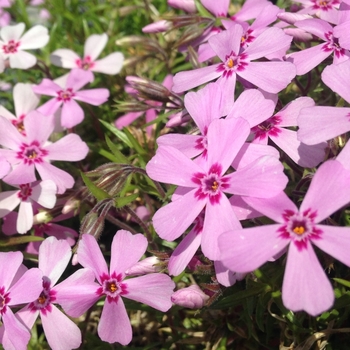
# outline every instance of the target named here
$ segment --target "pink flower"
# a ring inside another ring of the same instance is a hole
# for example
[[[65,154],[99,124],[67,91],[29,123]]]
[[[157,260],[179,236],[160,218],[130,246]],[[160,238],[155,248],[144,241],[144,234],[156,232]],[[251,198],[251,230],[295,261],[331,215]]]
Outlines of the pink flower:
[[[172,281],[169,276],[159,273],[153,273],[130,279],[125,279],[125,272],[137,262],[145,252],[147,247],[147,240],[143,235],[139,234],[132,235],[129,231],[121,230],[115,234],[112,244],[110,268],[108,270],[106,262],[94,237],[88,234],[84,234],[79,244],[77,253],[79,263],[93,271],[100,286],[91,294],[90,298],[93,302],[97,301],[100,297],[105,296],[106,298],[98,327],[98,333],[101,339],[110,343],[118,342],[124,345],[128,344],[132,338],[132,331],[130,323],[123,301],[121,297],[125,297],[137,301],[144,303],[164,312],[168,310],[171,306],[171,297],[175,285]]]
[[[175,8],[183,10],[186,12],[190,13],[194,13],[197,11],[195,1],[193,0],[168,0],[168,5]]]
[[[89,36],[84,45],[84,54],[83,58],[79,57],[76,53],[68,49],[59,49],[53,52],[50,57],[52,63],[58,66],[71,69],[78,68],[89,71],[102,73],[112,75],[118,74],[122,68],[124,59],[122,52],[115,52],[99,60],[97,58],[107,44],[108,38],[107,34],[104,33],[100,35],[96,34]]]
[[[0,33],[1,40],[0,41],[0,51],[1,57],[5,60],[9,59],[9,64],[11,68],[27,69],[35,65],[37,60],[35,56],[23,50],[43,48],[49,40],[48,29],[41,25],[37,25],[32,28],[22,36],[25,28],[25,23],[20,23],[15,25],[1,28]]]
[[[45,180],[43,181],[39,181],[32,183],[22,184],[18,186],[19,190],[11,191],[7,191],[0,193],[0,218],[1,218],[8,214],[19,205],[19,209],[16,227],[17,231],[22,234],[30,230],[33,225],[33,202],[38,203],[44,207],[49,209],[53,208],[56,202],[56,184],[51,180]]]
[[[73,69],[69,74],[64,87],[48,79],[44,79],[39,85],[33,85],[33,91],[40,95],[55,96],[37,109],[39,112],[47,116],[53,115],[63,104],[61,116],[61,123],[63,127],[70,128],[82,122],[84,118],[84,111],[75,100],[82,101],[97,106],[107,101],[109,95],[109,91],[103,88],[86,90],[79,91],[82,87],[93,80],[93,76],[92,72],[79,69]]]
[[[0,287],[0,317],[2,324],[0,331],[0,343],[7,349],[26,350],[30,337],[28,330],[13,313],[10,307],[18,306],[32,301],[38,298],[42,289],[42,273],[39,269],[35,268],[28,270],[22,265],[23,257],[22,252],[0,252],[0,264],[1,268]]]
[[[53,160],[76,161],[83,159],[88,154],[88,146],[75,134],[70,134],[65,136],[55,143],[47,142],[54,128],[53,116],[46,117],[37,112],[33,111],[25,119],[23,123],[26,135],[22,135],[12,123],[4,117],[0,117],[0,144],[6,149],[0,149],[0,155],[3,155],[12,166],[12,171],[4,177],[4,181],[13,184],[22,184],[31,183],[36,180],[35,170],[37,170],[43,180],[53,180],[57,186],[58,193],[63,193],[67,188],[71,188],[74,183],[73,177],[64,171],[59,169],[49,162]]]
[[[204,307],[205,303],[209,298],[209,296],[204,293],[198,286],[199,285],[192,285],[188,287],[181,289],[173,293],[171,299],[173,303],[183,307],[194,309],[198,309]]]
[[[59,303],[60,294],[70,293],[70,299],[74,301],[79,298],[79,289],[86,290],[93,282],[94,277],[90,270],[84,269],[79,270],[64,281],[57,285],[56,284],[68,264],[71,257],[71,250],[69,245],[66,241],[58,240],[54,237],[48,237],[41,245],[39,249],[39,269],[43,272],[43,277],[41,283],[41,292],[35,301],[33,301],[20,310],[17,314],[20,320],[31,330],[39,314],[45,335],[51,349],[55,350],[66,349],[74,349],[79,347],[81,343],[81,333],[77,325],[60,311],[54,304]],[[67,280],[74,280],[76,291],[63,287]]]
[[[230,270],[243,273],[252,271],[282,252],[289,244],[286,267],[282,289],[282,299],[285,306],[293,311],[304,310],[313,316],[317,315],[330,308],[334,301],[334,293],[331,285],[322,267],[318,261],[312,245],[316,246],[350,267],[350,229],[346,227],[339,227],[329,226],[318,224],[350,201],[350,190],[348,185],[350,180],[350,172],[346,169],[336,160],[330,160],[320,166],[313,178],[308,191],[299,209],[284,193],[269,199],[246,198],[247,203],[268,217],[274,220],[277,224],[230,231],[221,235],[219,241],[222,263]]]

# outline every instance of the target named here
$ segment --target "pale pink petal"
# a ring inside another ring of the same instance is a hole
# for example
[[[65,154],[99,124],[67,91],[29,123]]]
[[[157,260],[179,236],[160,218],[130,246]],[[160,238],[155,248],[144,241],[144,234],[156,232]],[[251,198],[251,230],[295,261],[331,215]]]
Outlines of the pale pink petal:
[[[234,96],[236,84],[237,75],[234,73],[230,76],[226,77],[222,76],[217,79],[216,84],[220,86],[222,93],[222,109],[221,114],[223,115],[227,115],[231,110],[234,104]]]
[[[221,261],[214,261],[214,264],[216,277],[219,283],[224,286],[227,287],[231,286],[235,284],[237,280],[242,280],[246,274],[238,273],[231,271],[224,266]]]
[[[33,224],[33,216],[34,216],[33,212],[32,203],[28,201],[21,201],[19,208],[17,222],[16,228],[18,232],[18,233],[23,234],[30,230],[32,228]]]
[[[193,222],[202,210],[206,203],[206,200],[200,200],[195,197],[196,188],[185,195],[159,209],[158,210],[153,217],[153,225],[158,235],[163,239],[170,241],[172,241],[179,237]]]
[[[267,62],[249,62],[248,67],[247,65],[243,71],[237,71],[237,74],[249,82],[266,91],[272,93],[278,93],[288,85],[295,76],[296,72],[296,68],[293,64],[289,62],[284,62],[271,61]]]
[[[23,254],[19,251],[13,252],[9,251],[11,252],[0,252],[0,266],[7,266],[7,268],[1,268],[0,271],[0,277],[1,283],[5,290],[6,291],[7,291],[11,284],[23,260]]]
[[[55,305],[51,304],[51,312],[41,313],[41,320],[44,332],[47,340],[52,350],[75,349],[79,347],[82,341],[81,336],[81,332],[78,326],[58,309]]]
[[[51,80],[49,79],[43,79],[41,83],[38,85],[33,85],[32,88],[35,93],[42,95],[54,96],[56,97],[58,92],[62,90],[62,88],[57,84]]]
[[[33,326],[37,319],[39,315],[39,310],[32,310],[29,306],[29,304],[26,305],[26,306],[21,309],[16,313],[16,317],[19,318],[22,323],[25,323],[23,324],[29,328],[27,329],[32,329]]]
[[[51,63],[57,66],[70,69],[78,67],[77,62],[80,58],[74,51],[67,49],[58,49],[51,53],[50,57]]]
[[[3,41],[7,43],[8,42],[11,40],[18,41],[23,33],[25,28],[25,24],[23,23],[18,23],[18,24],[10,26],[6,26],[2,28],[1,29],[1,33],[0,35]]]
[[[0,218],[1,218],[7,215],[11,212],[20,204],[21,200],[18,195],[19,191],[15,190],[16,191],[9,191],[1,192],[0,195]]]
[[[4,117],[0,117],[0,144],[6,148],[12,149],[17,151],[18,150],[21,143],[25,141],[25,138],[20,134],[16,128],[9,120]]]
[[[41,47],[43,47],[48,43],[49,39],[48,29],[45,27],[41,25],[36,25],[30,29],[22,36],[20,40],[21,44],[20,47],[22,50],[43,48]]]
[[[66,128],[71,128],[79,124],[83,121],[84,117],[84,112],[77,102],[74,101],[74,99],[70,99],[72,100],[66,101],[63,105],[61,115],[61,125]]]
[[[339,38],[339,44],[341,47],[349,50],[350,48],[350,39],[348,34],[350,31],[350,21],[348,21],[341,24],[340,24],[334,28],[334,36],[338,38]]]
[[[165,312],[169,310],[172,306],[171,297],[175,284],[168,275],[160,273],[153,273],[146,275],[142,276],[133,278],[126,281],[128,293],[125,296],[126,298],[134,300],[148,305],[158,310]]]
[[[299,51],[291,54],[287,56],[289,61],[293,63],[296,67],[296,75],[303,75],[307,73],[314,68],[333,53],[330,51],[326,51],[322,50],[324,44],[320,44],[301,51]]]
[[[243,201],[256,210],[266,216],[272,219],[278,223],[284,223],[285,221],[283,215],[286,210],[294,212],[299,212],[296,206],[289,198],[284,192],[280,192],[280,193],[273,197],[269,198],[260,198],[246,197],[242,197]]]
[[[24,273],[21,277],[8,291],[11,295],[11,299],[8,305],[19,305],[31,302],[37,299],[42,291],[42,279],[43,275],[41,271],[37,268],[31,268]],[[6,270],[10,270],[9,264],[6,264],[7,267]],[[30,288],[27,287],[30,286]]]
[[[26,69],[33,67],[36,63],[37,61],[36,57],[32,54],[25,51],[18,51],[17,53],[13,54],[9,57],[9,61],[10,65],[11,68]]]
[[[53,289],[56,293],[56,301],[70,317],[79,317],[85,313],[100,297],[96,292],[100,286],[95,282],[95,275],[92,270],[83,268],[77,271],[62,282],[55,286]]]
[[[66,88],[70,88],[75,92],[79,90],[84,86],[94,80],[94,76],[92,72],[83,70],[81,69],[75,68],[70,71],[70,72],[67,78],[66,84]]]
[[[202,134],[205,135],[208,127],[212,120],[221,118],[223,116],[222,112],[222,108],[221,97],[222,93],[221,89],[219,85],[215,83],[211,83],[206,85],[203,89],[201,89],[196,92],[190,92],[185,95],[184,102],[186,108],[188,112],[194,120]]]
[[[88,90],[78,91],[75,94],[74,99],[88,103],[92,105],[97,106],[107,101],[109,97],[109,90],[107,89],[101,88],[99,89],[92,89]]]
[[[349,186],[350,176],[350,172],[342,166],[342,164],[335,160],[329,160],[320,166],[314,175],[307,193],[300,207],[300,212],[311,208],[313,210],[317,209],[316,214],[315,222],[320,222],[339,209],[350,202],[350,190]]]
[[[275,108],[275,104],[272,100],[266,99],[262,93],[258,90],[254,89],[248,89],[241,93],[240,95],[234,103],[233,107],[227,117],[227,118],[240,117],[248,121],[250,127],[254,127],[272,116]]]
[[[90,71],[97,72],[112,75],[118,74],[121,70],[123,66],[124,59],[124,55],[120,52],[115,52],[97,61],[95,61]]]
[[[323,71],[321,76],[324,83],[343,98],[350,104],[350,91],[348,88],[348,83],[350,79],[350,59],[338,65],[331,65],[326,67]]]
[[[275,27],[272,27],[267,29],[263,32],[256,38],[255,38],[253,42],[249,44],[248,48],[244,51],[248,56],[248,60],[254,60],[271,54],[277,51],[281,48],[289,45],[292,41],[292,37],[285,34],[283,30]]]
[[[69,245],[66,241],[62,240],[58,240],[54,237],[49,237],[44,240],[40,246],[39,251],[39,263],[38,267],[43,273],[43,275],[49,278],[51,282],[51,287],[54,286],[63,273],[66,268],[68,264],[72,254],[71,249]]]
[[[336,159],[347,169],[350,169],[350,142],[347,142],[341,151],[338,155]]]
[[[283,190],[287,184],[288,178],[283,173],[283,166],[276,157],[265,156],[258,159],[254,162],[243,168],[240,168],[235,172],[229,175],[230,179],[229,183],[229,188],[224,191],[234,194],[264,198],[273,197]]]
[[[198,48],[198,61],[201,63],[207,61],[217,55],[215,53],[209,44],[208,42],[201,44]]]
[[[122,345],[126,345],[130,343],[132,339],[132,330],[129,318],[123,302],[120,297],[117,302],[113,301],[111,303],[106,299],[98,326],[98,334],[101,340],[111,343],[119,342]]]
[[[264,156],[272,156],[278,159],[280,158],[279,151],[274,147],[262,144],[250,143],[246,142],[240,149],[233,161],[232,166],[236,169],[243,168],[258,159]]]
[[[5,330],[4,341],[3,346],[4,344],[6,350],[9,349],[5,346],[5,342],[6,343],[14,348],[8,348],[11,350],[27,350],[27,345],[31,337],[29,330],[19,321],[13,313],[11,309],[7,309],[5,313],[2,316],[2,320]],[[10,342],[10,344],[7,343]]]
[[[234,213],[238,220],[243,220],[255,218],[263,216],[264,215],[254,209],[250,206],[243,200],[241,196],[233,195],[229,200],[234,212]]]
[[[226,56],[232,52],[237,55],[239,54],[240,48],[241,39],[243,34],[243,27],[239,24],[234,24],[230,29],[223,31],[218,34],[211,36],[208,40],[211,47],[219,58],[224,62],[226,61]]]
[[[56,142],[49,145],[45,148],[48,152],[46,159],[52,160],[69,161],[77,161],[81,160],[85,158],[89,150],[87,144],[81,140],[78,134],[68,134]]]
[[[281,128],[277,136],[269,135],[272,141],[288,155],[294,162],[303,167],[311,168],[317,166],[320,162],[324,160],[326,152],[327,143],[326,142],[313,145],[307,145],[300,142],[297,138],[297,132],[292,130]]]
[[[217,70],[219,64],[215,64],[210,66],[196,69],[195,70],[179,72],[174,77],[174,84],[172,90],[177,93],[185,91],[201,85],[217,78],[223,74]]]
[[[87,39],[84,46],[84,57],[89,56],[93,62],[94,61],[97,60],[96,59],[100,54],[106,45],[108,40],[108,37],[106,33],[104,33],[100,35],[96,34],[90,35]]]
[[[39,103],[39,97],[34,93],[32,89],[32,85],[30,84],[17,83],[13,90],[14,106],[17,118],[23,115],[26,115],[37,107]]]
[[[183,10],[186,12],[190,13],[194,13],[198,10],[196,8],[195,1],[193,0],[168,0],[168,5],[175,8]]]
[[[311,145],[326,141],[345,133],[350,130],[350,108],[345,108],[321,106],[316,106],[314,107],[305,108],[301,110],[298,120],[299,129],[298,130],[298,139],[304,143]]]
[[[313,316],[318,315],[327,310],[333,305],[334,299],[334,294],[333,289],[323,269],[318,260],[310,243],[309,242],[306,249],[299,250],[295,244],[291,243],[289,247],[285,272],[282,289],[282,299],[285,307],[295,312],[303,310]]]
[[[59,108],[62,104],[62,100],[61,102],[58,98],[54,98],[49,100],[48,101],[39,107],[38,106],[37,111],[41,113],[46,116],[48,116],[52,115],[57,112]]]
[[[183,239],[175,249],[171,256],[169,260],[168,266],[169,274],[176,276],[183,272],[188,264],[195,254],[201,243],[201,234],[194,227]]]
[[[230,4],[230,0],[223,0],[215,2],[214,2],[211,0],[201,0],[202,5],[217,17],[226,17],[227,15],[228,9]]]
[[[162,146],[157,149],[156,155],[150,160],[146,166],[147,174],[154,180],[186,187],[194,187],[195,183],[191,180],[195,173],[203,173],[203,170],[178,150],[172,147],[166,146]]]
[[[53,131],[55,126],[54,121],[54,116],[46,116],[36,111],[31,111],[28,115],[23,122],[25,130],[27,137],[27,142],[31,142],[35,141],[39,142],[40,146],[46,142]],[[40,125],[40,127],[37,126]]]
[[[40,163],[36,164],[36,168],[42,180],[50,180],[54,181],[57,186],[57,193],[60,194],[64,193],[67,188],[72,188],[74,184],[74,179],[71,175],[64,171],[46,162],[42,162],[44,163]]]
[[[11,169],[10,163],[1,155],[0,156],[0,179],[4,177],[4,176],[8,174]]]
[[[219,162],[222,167],[222,174],[226,172],[238,152],[246,140],[250,132],[250,128],[248,122],[242,118],[232,118],[230,119],[220,119],[212,121],[208,129],[207,140],[208,146],[207,155],[208,159],[207,163],[209,168],[214,164]]]
[[[220,260],[229,270],[241,273],[245,273],[253,271],[262,265],[285,248],[289,244],[289,240],[281,238],[278,230],[281,225],[267,225],[226,232],[219,236],[218,240],[218,244],[220,251]]]
[[[140,117],[143,113],[144,112],[131,112],[117,118],[115,122],[115,126],[119,129],[121,129],[126,126],[130,125],[133,121]]]
[[[12,121],[12,120],[16,120],[17,118],[14,114],[7,110],[4,106],[0,106],[0,116],[4,117],[9,120]],[[15,87],[14,90],[15,92]]]
[[[208,258],[212,260],[219,260],[220,256],[220,253],[218,245],[218,239],[220,235],[224,232],[241,228],[240,223],[234,214],[233,209],[227,197],[223,193],[219,203],[212,205],[211,203],[207,203],[205,214],[205,218],[203,228],[201,235],[202,237],[201,246],[203,254]]]
[[[79,263],[84,267],[89,268],[94,271],[96,279],[101,283],[101,275],[108,275],[108,270],[106,262],[104,258],[96,240],[94,237],[88,234],[83,234],[78,246],[77,254]]]
[[[157,138],[157,142],[159,146],[169,146],[173,147],[177,149],[187,156],[188,158],[192,158],[204,151],[195,147],[199,145],[197,144],[202,140],[202,136],[195,135],[181,134],[167,134],[161,136]]]
[[[49,180],[45,180],[40,182],[36,185],[32,187],[32,193],[30,197],[33,200],[38,203],[42,206],[49,209],[53,208],[56,202],[56,189],[57,189],[56,185],[53,181]]]
[[[132,234],[128,231],[124,230],[119,230],[114,236],[112,244],[111,252],[110,271],[110,275],[112,275],[114,271],[117,275],[120,274],[124,274],[124,272],[139,261],[145,252],[147,248],[148,243],[146,238],[141,234]]]
[[[29,165],[22,163],[18,163],[20,164],[14,166],[11,172],[3,178],[3,182],[4,181],[10,184],[24,184],[34,182],[36,179],[35,172],[35,168],[34,164]]]
[[[284,127],[297,126],[298,124],[298,117],[302,108],[310,107],[314,107],[315,103],[313,99],[309,97],[300,97],[296,99],[287,104],[283,109],[279,111],[276,115],[277,116],[281,118],[281,122],[277,125],[280,127]]]
[[[295,26],[304,30],[326,41],[329,39],[324,35],[330,32],[333,33],[333,27],[327,22],[323,20],[314,18],[312,19],[307,19],[300,21],[296,21],[294,24]]]

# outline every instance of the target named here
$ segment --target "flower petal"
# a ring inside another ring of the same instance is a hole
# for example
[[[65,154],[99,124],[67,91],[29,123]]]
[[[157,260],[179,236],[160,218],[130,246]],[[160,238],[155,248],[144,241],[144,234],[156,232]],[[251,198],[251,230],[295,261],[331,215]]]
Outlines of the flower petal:
[[[75,94],[74,99],[96,106],[100,105],[108,100],[109,96],[109,89],[100,88],[98,89],[94,89],[78,91]]]
[[[17,251],[18,252],[0,252],[0,266],[6,266],[6,270],[5,268],[1,268],[0,271],[0,278],[1,284],[6,292],[9,288],[23,260],[23,255],[21,252]]]
[[[16,228],[18,232],[18,233],[23,234],[25,233],[31,229],[33,225],[33,216],[34,218],[32,203],[29,201],[21,201],[19,208],[17,222]]]
[[[60,67],[72,69],[73,68],[78,68],[76,61],[81,59],[80,58],[74,51],[67,49],[58,49],[51,53],[50,57],[51,63],[55,65]]]
[[[9,57],[9,63],[11,68],[25,69],[29,69],[35,65],[37,61],[36,57],[32,54],[25,51],[18,51],[17,53],[13,54]]]
[[[91,71],[96,72],[112,75],[118,74],[121,70],[123,66],[124,59],[124,55],[120,52],[115,52],[99,60],[95,61],[91,69]]]
[[[34,93],[32,89],[32,85],[30,84],[17,83],[14,88],[13,91],[14,104],[16,115],[18,118],[23,115],[26,115],[37,107],[39,103],[39,97]]]
[[[48,30],[47,28],[41,25],[36,25],[27,31],[21,38],[21,43],[20,48],[23,50],[32,49],[36,49],[44,47],[48,42],[50,37],[49,38]]]
[[[93,62],[94,61],[97,60],[96,59],[100,54],[106,45],[108,40],[108,37],[106,33],[104,33],[100,35],[94,34],[88,37],[85,43],[84,48],[84,57],[89,56]]]

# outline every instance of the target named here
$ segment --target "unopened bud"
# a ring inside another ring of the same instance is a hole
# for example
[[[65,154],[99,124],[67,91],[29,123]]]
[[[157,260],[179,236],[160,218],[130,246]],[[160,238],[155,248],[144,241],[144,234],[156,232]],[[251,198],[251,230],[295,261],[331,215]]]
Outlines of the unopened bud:
[[[142,28],[142,32],[145,33],[160,33],[165,32],[172,28],[172,23],[168,21],[164,20],[160,20],[145,26],[145,27]]]
[[[125,270],[125,274],[128,276],[133,276],[142,275],[150,273],[155,273],[160,271],[162,266],[156,265],[160,263],[160,261],[157,257],[153,256],[154,257],[149,257],[142,260],[138,262],[126,271]]]
[[[198,285],[191,285],[191,286],[181,289],[177,291],[172,294],[171,299],[174,304],[188,308],[195,309],[202,308],[205,304],[209,298],[209,296],[204,293],[199,287]]]

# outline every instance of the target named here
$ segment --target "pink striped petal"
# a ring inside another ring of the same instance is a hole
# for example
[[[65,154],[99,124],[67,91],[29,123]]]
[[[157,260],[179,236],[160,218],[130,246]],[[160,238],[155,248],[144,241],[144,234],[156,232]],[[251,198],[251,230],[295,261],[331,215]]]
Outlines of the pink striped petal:
[[[300,21],[296,21],[294,24],[295,26],[304,30],[326,41],[328,40],[326,36],[324,35],[329,32],[333,33],[333,27],[327,22],[323,20],[314,18],[312,19],[307,19]]]
[[[317,210],[317,215],[314,222],[320,222],[339,209],[350,202],[350,189],[348,185],[350,180],[350,172],[342,166],[342,164],[335,160],[328,160],[319,167],[312,180],[309,188],[300,207],[300,212],[308,209]]]
[[[137,301],[143,303],[163,312],[167,311],[171,308],[172,304],[171,300],[171,296],[175,287],[175,283],[171,279],[169,276],[161,273],[153,273],[142,276],[133,278],[126,281],[128,293],[125,296],[126,298]]]
[[[295,312],[303,310],[313,316],[318,315],[327,310],[333,305],[334,299],[334,294],[333,289],[323,269],[318,260],[310,243],[308,243],[307,249],[299,250],[296,245],[292,243],[289,247],[282,289],[282,299],[285,307]]]
[[[83,234],[78,246],[77,255],[79,263],[84,267],[92,270],[95,274],[96,279],[101,283],[101,275],[108,275],[108,270],[106,262],[103,256],[96,240],[94,237],[88,234]]]
[[[233,195],[229,200],[234,212],[234,213],[238,220],[243,220],[255,218],[263,216],[264,215],[254,209],[245,202],[241,196]]]
[[[40,246],[39,251],[39,263],[38,268],[42,271],[44,276],[48,277],[51,281],[51,287],[53,287],[61,276],[66,268],[69,262],[72,255],[71,249],[69,245],[66,241],[62,240],[58,240],[54,237],[49,237],[44,240]]]
[[[137,234],[133,235],[128,231],[124,230],[120,230],[115,233],[113,240],[111,251],[110,274],[111,276],[114,272],[117,274],[124,274],[124,272],[139,261],[145,252],[147,248],[148,243],[146,238],[141,234]]]
[[[184,233],[187,228],[191,225],[202,210],[206,204],[206,200],[200,200],[195,197],[196,188],[183,196],[159,209],[153,216],[153,225],[158,235],[163,239],[170,241],[174,240]]]
[[[241,273],[245,273],[253,271],[265,263],[285,248],[289,244],[289,240],[279,237],[278,229],[280,228],[280,225],[268,225],[264,226],[250,228],[246,228],[242,230],[235,230],[224,233],[219,236],[218,243],[220,251],[220,260],[229,270]]]
[[[122,345],[126,345],[130,343],[132,339],[132,330],[129,318],[123,302],[120,297],[117,302],[110,302],[106,299],[102,312],[100,320],[98,326],[98,334],[101,340],[111,343],[119,342]],[[116,324],[115,320],[118,320],[118,323]]]
[[[197,157],[200,153],[204,150],[196,148],[202,139],[202,136],[195,135],[181,134],[165,134],[156,139],[159,146],[170,146],[176,148],[184,154],[189,158]]]

